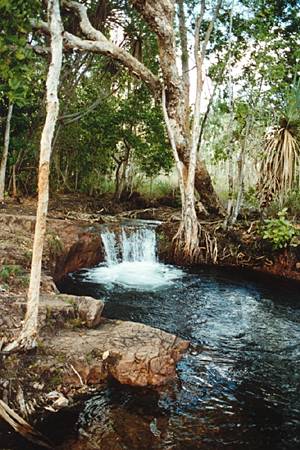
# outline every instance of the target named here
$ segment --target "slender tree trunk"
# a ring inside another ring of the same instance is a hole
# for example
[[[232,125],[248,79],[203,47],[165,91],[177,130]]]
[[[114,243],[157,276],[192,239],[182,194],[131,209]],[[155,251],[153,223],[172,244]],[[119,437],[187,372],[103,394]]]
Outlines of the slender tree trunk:
[[[8,156],[10,137],[10,131],[11,121],[13,109],[13,105],[10,101],[9,104],[7,117],[4,140],[4,145],[2,158],[0,166],[0,203],[4,202],[5,184],[5,176]]]
[[[233,26],[233,16],[234,6],[235,0],[232,0],[230,13],[229,30],[229,34],[228,39],[229,43],[228,62],[228,84],[229,108],[230,112],[229,125],[229,140],[227,149],[228,167],[228,194],[227,213],[223,224],[223,228],[226,229],[232,217],[233,205],[234,186],[233,169],[233,154],[234,150],[233,135],[234,113],[233,84],[232,86],[232,54],[233,32],[232,34]]]
[[[46,85],[47,89],[47,114],[41,138],[40,149],[40,156],[38,180],[38,199],[32,261],[30,280],[27,302],[27,309],[23,326],[20,336],[16,341],[6,347],[5,351],[10,351],[16,348],[30,349],[36,346],[36,341],[38,322],[38,313],[42,257],[44,240],[46,229],[46,221],[48,208],[49,188],[49,178],[50,160],[53,137],[59,109],[58,88],[62,62],[62,25],[60,11],[59,0],[48,0],[48,16],[51,39],[51,51],[52,55],[48,73]]]
[[[16,164],[14,164],[12,168],[12,194],[13,198],[17,198],[17,191],[16,174]]]
[[[252,125],[253,117],[249,118],[246,127],[245,136],[239,156],[238,163],[238,181],[237,185],[238,189],[236,202],[233,209],[232,213],[232,217],[230,219],[230,224],[233,225],[237,220],[238,215],[241,207],[243,197],[244,189],[244,180],[245,166],[246,152],[250,131]]]
[[[232,213],[232,217],[230,222],[232,226],[237,220],[238,216],[242,203],[243,196],[244,190],[244,176],[245,156],[245,152],[246,146],[244,145],[241,152],[239,156],[238,165],[238,189],[236,202]]]
[[[227,229],[228,225],[230,222],[232,215],[233,210],[234,194],[234,180],[233,159],[232,154],[234,150],[233,146],[233,142],[231,146],[231,140],[228,144],[227,153],[227,167],[228,171],[227,175],[228,183],[228,194],[227,209],[226,216],[223,223],[223,229]],[[232,133],[231,126],[230,129],[229,133],[231,134]],[[232,115],[230,124],[233,120],[233,115]]]
[[[184,104],[185,124],[186,134],[189,135],[190,121],[190,86],[189,65],[189,61],[188,42],[186,20],[185,15],[184,4],[184,0],[177,0],[178,6],[179,30],[180,41],[181,47],[181,58],[182,80],[182,85],[184,96]]]

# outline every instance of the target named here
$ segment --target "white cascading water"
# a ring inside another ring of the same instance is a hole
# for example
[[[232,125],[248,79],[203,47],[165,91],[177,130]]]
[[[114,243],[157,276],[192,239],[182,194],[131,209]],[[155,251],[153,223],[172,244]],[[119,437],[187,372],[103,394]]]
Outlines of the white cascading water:
[[[102,240],[105,252],[105,262],[95,268],[90,270],[87,276],[89,280],[109,286],[118,285],[138,289],[155,289],[165,285],[169,285],[172,281],[181,277],[183,272],[177,268],[159,263],[156,254],[156,233],[154,224],[146,226],[144,224],[139,226],[123,225],[113,230],[106,227],[101,233]]]

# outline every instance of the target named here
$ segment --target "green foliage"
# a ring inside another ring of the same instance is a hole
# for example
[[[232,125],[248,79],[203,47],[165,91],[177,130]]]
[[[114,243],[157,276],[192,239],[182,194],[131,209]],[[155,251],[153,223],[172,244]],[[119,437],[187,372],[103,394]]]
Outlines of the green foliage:
[[[60,154],[58,164],[63,174],[67,175],[69,190],[75,189],[91,194],[103,193],[108,190],[105,185],[115,181],[115,175],[119,162],[127,159],[135,175],[137,173],[152,177],[157,175],[162,171],[168,172],[171,168],[173,163],[171,150],[166,137],[161,110],[153,101],[151,93],[143,84],[130,78],[127,73],[118,72],[117,90],[115,80],[108,77],[105,71],[106,63],[101,57],[95,60],[94,64],[90,69],[89,76],[83,78],[73,95],[72,102],[68,96],[68,115],[83,111],[98,98],[100,103],[88,114],[84,114],[80,120],[64,124],[60,132],[56,152]],[[54,177],[55,181],[61,177]],[[53,167],[57,169],[57,164]]]
[[[285,206],[288,210],[290,215],[299,217],[300,219],[300,191],[298,190],[299,191],[294,191],[290,192],[285,202]]]
[[[284,116],[287,120],[289,125],[293,125],[297,128],[299,126],[300,108],[300,78],[295,78],[293,85],[288,87],[287,92],[285,96],[286,97],[285,106],[283,112]]]
[[[7,283],[11,277],[18,276],[20,276],[23,272],[22,268],[20,266],[16,265],[5,265],[1,268],[0,273],[0,280],[5,283]]]
[[[0,271],[0,283],[4,283],[2,284],[7,287],[7,286],[12,285],[15,287],[27,287],[29,283],[29,278],[27,274],[24,271],[21,266],[17,265],[13,265],[7,264],[8,265],[3,265],[3,266]]]
[[[256,188],[254,186],[250,186],[244,194],[244,198],[246,206],[250,208],[258,209],[259,207],[259,200],[258,200]]]
[[[300,190],[290,191],[286,198],[283,204],[284,208],[286,208],[288,212],[289,216],[300,218]],[[277,215],[280,210],[281,212],[282,206],[282,202],[280,202],[276,197],[271,203],[268,207],[267,211],[269,216],[273,217]]]
[[[161,180],[157,179],[159,180],[153,180],[153,182],[139,183],[138,189],[140,193],[144,195],[146,197],[158,199],[162,197],[170,196],[174,196],[175,191],[175,187],[170,182]]]
[[[12,103],[24,105],[32,82],[31,78],[34,68],[32,64],[34,57],[32,50],[27,46],[28,42],[28,36],[31,30],[30,18],[37,15],[40,6],[37,0],[28,1],[20,0],[0,0],[0,7],[1,25],[2,31],[0,37],[0,91],[2,99],[7,96]]]
[[[293,238],[298,234],[296,229],[290,221],[286,217],[287,209],[285,208],[277,213],[278,218],[268,219],[264,221],[264,225],[261,231],[261,234],[263,238],[271,243],[272,247],[276,250],[280,249],[285,248],[290,245]]]

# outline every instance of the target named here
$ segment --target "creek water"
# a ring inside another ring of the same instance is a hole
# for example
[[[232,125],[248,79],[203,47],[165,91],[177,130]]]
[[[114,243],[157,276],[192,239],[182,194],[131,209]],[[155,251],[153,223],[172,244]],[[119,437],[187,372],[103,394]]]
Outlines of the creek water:
[[[125,387],[112,383],[68,413],[62,413],[41,424],[41,428],[64,449],[140,450],[144,449],[185,450],[216,450],[220,449],[243,450],[279,450],[300,448],[300,308],[298,291],[289,284],[271,279],[258,280],[235,271],[204,269],[186,270],[161,264],[155,258],[155,227],[141,226],[135,231],[127,226],[115,235],[107,229],[101,234],[106,251],[106,261],[98,267],[71,274],[61,287],[64,292],[88,295],[105,300],[104,316],[111,318],[138,321],[176,334],[192,342],[189,351],[178,364],[178,381],[167,388],[152,390]]]

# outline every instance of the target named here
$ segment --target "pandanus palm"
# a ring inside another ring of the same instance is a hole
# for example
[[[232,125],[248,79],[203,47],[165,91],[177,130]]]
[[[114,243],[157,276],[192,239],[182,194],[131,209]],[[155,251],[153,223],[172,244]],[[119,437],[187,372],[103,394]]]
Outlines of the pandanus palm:
[[[300,152],[300,80],[297,80],[291,89],[287,97],[287,106],[279,122],[279,125],[269,129],[265,136],[264,149],[264,156],[261,165],[259,184],[260,203],[262,207],[267,206],[275,197],[282,205],[287,196],[295,187],[297,182],[299,182]]]

